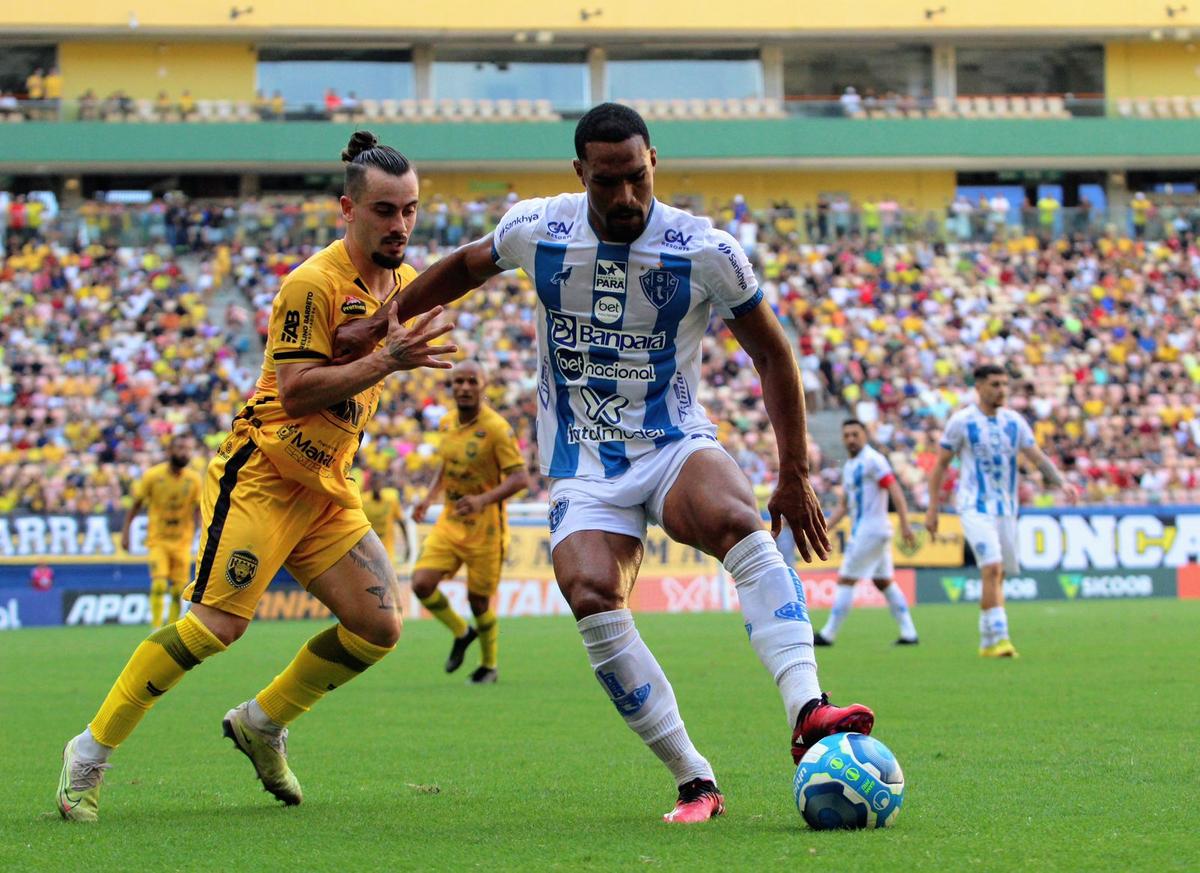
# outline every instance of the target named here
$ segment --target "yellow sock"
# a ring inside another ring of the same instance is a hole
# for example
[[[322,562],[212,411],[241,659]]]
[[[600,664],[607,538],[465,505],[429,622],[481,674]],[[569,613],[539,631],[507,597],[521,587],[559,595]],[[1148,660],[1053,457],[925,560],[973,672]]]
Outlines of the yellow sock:
[[[183,585],[177,584],[169,587],[168,592],[169,596],[168,603],[168,622],[173,623],[178,620],[180,613],[180,595]]]
[[[443,593],[437,589],[428,598],[420,598],[422,604],[438,620],[450,629],[455,638],[461,637],[467,632],[468,626],[466,622],[453,608]]]
[[[481,651],[481,666],[493,669],[497,668],[498,647],[498,619],[493,609],[488,609],[486,612],[476,617],[476,626],[479,636]]]
[[[375,645],[359,637],[339,624],[312,637],[302,648],[287,668],[256,696],[256,700],[267,715],[279,725],[287,725],[309,709],[328,692],[346,683],[380,660],[395,648]]]
[[[161,577],[151,579],[150,599],[151,626],[155,628],[163,627],[163,597],[167,591],[167,580]]]
[[[117,746],[128,737],[159,697],[176,684],[186,672],[211,655],[224,651],[226,646],[190,612],[182,620],[159,629],[139,645],[122,671],[90,724],[92,734],[97,741],[108,746]]]

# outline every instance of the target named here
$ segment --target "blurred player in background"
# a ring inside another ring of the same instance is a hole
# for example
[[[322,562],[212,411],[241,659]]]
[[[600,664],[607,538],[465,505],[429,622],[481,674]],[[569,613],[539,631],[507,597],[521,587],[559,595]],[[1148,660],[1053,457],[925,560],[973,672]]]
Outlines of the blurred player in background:
[[[397,534],[398,526],[404,523],[404,514],[399,494],[396,489],[385,487],[383,476],[377,472],[371,475],[371,487],[369,492],[363,496],[363,510],[373,530],[383,545],[393,567],[397,567]]]
[[[716,431],[698,400],[702,339],[715,309],[755,365],[780,454],[780,482],[768,506],[776,533],[783,517],[790,523],[803,559],[828,556],[828,536],[809,476],[804,401],[790,343],[759,287],[740,243],[707,221],[657,201],[652,190],[657,159],[644,120],[630,108],[606,102],[585,113],[576,127],[574,168],[586,191],[518,202],[502,217],[495,234],[463,247],[434,264],[397,303],[401,319],[457,298],[501,272],[521,268],[533,279],[538,295],[538,443],[543,473],[553,479],[549,520],[555,577],[574,615],[594,674],[623,719],[666,766],[678,787],[677,801],[666,821],[701,822],[725,811],[712,768],[687,734],[671,684],[635,627],[628,601],[641,564],[647,522],[659,522],[673,539],[718,557],[735,581],[751,645],[777,684],[786,708],[793,761],[823,736],[840,731],[871,732],[875,716],[866,706],[834,707],[820,689],[803,587],[763,526],[749,480],[715,438]],[[349,330],[338,348],[350,355],[376,342],[384,315]]]
[[[437,357],[457,348],[429,344],[452,327],[435,323],[436,309],[406,328],[394,317],[368,354],[349,364],[332,362],[333,331],[347,320],[367,317],[384,306],[417,274],[404,260],[407,242],[416,220],[419,180],[405,156],[358,130],[341,156],[346,165],[341,208],[347,234],[306,260],[286,277],[274,301],[262,371],[254,392],[208,468],[202,500],[204,530],[196,576],[185,592],[192,606],[182,619],[157,631],[139,645],[86,729],[66,744],[56,801],[64,819],[96,821],[100,786],[110,753],[131,734],[152,706],[200,662],[223,651],[244,634],[263,592],[282,565],[340,621],[314,636],[258,695],[225,713],[222,730],[251,761],[264,789],[290,806],[302,802],[302,790],[287,761],[287,726],[322,698],[378,662],[395,647],[400,631],[395,573],[363,510],[358,484],[349,476],[362,432],[375,411],[388,373],[420,367],[450,368]],[[181,781],[193,773],[186,767],[173,775]]]
[[[1018,657],[1010,638],[1004,603],[1004,576],[1020,572],[1017,538],[1018,490],[1018,458],[1023,457],[1040,470],[1046,483],[1060,490],[1072,503],[1078,495],[1073,485],[1065,482],[1057,469],[1036,443],[1031,428],[1020,414],[1004,407],[1009,392],[1009,375],[998,365],[980,365],[973,373],[978,402],[954,413],[947,422],[929,482],[929,505],[925,524],[931,538],[937,531],[943,478],[954,457],[961,459],[955,500],[965,538],[970,545],[982,577],[979,628],[981,657]]]
[[[509,537],[504,500],[529,487],[529,476],[514,434],[507,421],[482,401],[487,378],[478,362],[468,360],[458,364],[451,375],[450,385],[456,409],[445,416],[439,426],[441,466],[424,500],[414,508],[413,519],[421,523],[438,491],[444,492],[443,508],[432,531],[425,540],[413,570],[412,587],[424,606],[454,634],[454,641],[444,669],[449,673],[461,667],[466,649],[478,636],[482,661],[470,678],[471,684],[493,684],[498,678],[498,620],[491,603],[498,587]],[[476,625],[471,628],[437,587],[442,580],[453,577],[466,564],[468,600]]]
[[[889,608],[899,627],[898,645],[913,645],[919,641],[904,593],[893,579],[892,537],[893,533],[888,513],[888,496],[897,510],[903,544],[910,549],[916,548],[916,539],[909,522],[907,504],[901,488],[886,458],[869,444],[865,425],[856,419],[848,419],[842,425],[842,440],[850,458],[843,465],[841,490],[837,507],[826,523],[831,531],[848,515],[851,519],[851,532],[840,569],[835,603],[826,623],[814,640],[816,646],[832,646],[840,627],[852,606],[854,586],[859,579],[870,578],[887,600]]]
[[[121,538],[122,549],[129,552],[131,526],[136,516],[146,507],[148,518],[147,547],[151,581],[150,596],[151,624],[155,629],[163,625],[163,599],[169,592],[168,622],[173,623],[179,618],[181,594],[188,580],[202,487],[201,476],[189,467],[194,449],[192,437],[179,434],[172,437],[168,446],[168,460],[151,467],[134,485],[133,502],[125,516]]]

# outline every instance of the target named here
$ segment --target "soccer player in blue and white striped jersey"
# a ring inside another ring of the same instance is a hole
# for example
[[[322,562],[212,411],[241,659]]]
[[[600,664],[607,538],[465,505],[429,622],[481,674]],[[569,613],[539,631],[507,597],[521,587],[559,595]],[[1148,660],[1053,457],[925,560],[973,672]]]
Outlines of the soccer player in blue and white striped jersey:
[[[574,167],[585,191],[515,203],[489,238],[467,245],[432,266],[396,299],[400,320],[456,299],[501,271],[519,268],[531,277],[538,295],[538,440],[542,473],[552,478],[549,520],[555,577],[573,612],[595,675],[622,717],[669,769],[679,790],[675,808],[664,817],[671,822],[703,821],[725,810],[711,767],[687,735],[671,685],[636,629],[627,603],[640,566],[647,522],[657,522],[675,539],[719,558],[735,581],[751,645],[776,681],[787,712],[794,760],[818,739],[837,731],[870,732],[875,717],[865,706],[835,707],[828,703],[817,680],[812,629],[800,579],[784,561],[761,521],[750,483],[716,440],[716,431],[698,400],[702,339],[713,311],[723,318],[759,372],[765,404],[780,450],[780,483],[768,506],[776,533],[786,518],[804,560],[828,554],[828,536],[808,471],[804,402],[790,343],[762,293],[741,245],[709,222],[655,200],[652,187],[657,158],[643,119],[628,107],[608,103],[589,110],[576,126]]]
[[[955,412],[948,421],[941,440],[937,461],[930,475],[926,527],[931,537],[937,533],[941,486],[946,471],[956,455],[961,460],[955,499],[966,541],[970,545],[982,575],[980,630],[980,655],[986,657],[1017,657],[1017,652],[1009,637],[1003,590],[1004,575],[1019,573],[1017,542],[1018,486],[1018,460],[1021,456],[1039,469],[1048,485],[1058,487],[1071,502],[1077,497],[1075,486],[1065,482],[1057,469],[1036,443],[1031,428],[1020,414],[1004,407],[1009,388],[1009,376],[1001,366],[986,364],[975,368],[974,379],[978,402]]]

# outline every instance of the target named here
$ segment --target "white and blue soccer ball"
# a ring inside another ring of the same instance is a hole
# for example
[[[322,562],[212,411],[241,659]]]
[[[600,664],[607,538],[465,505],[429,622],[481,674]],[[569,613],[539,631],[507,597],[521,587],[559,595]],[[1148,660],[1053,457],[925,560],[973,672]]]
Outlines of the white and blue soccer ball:
[[[895,822],[903,801],[904,777],[896,757],[883,743],[872,737],[858,733],[837,733],[820,740],[807,751],[797,769],[793,781],[794,798],[799,811],[810,827],[819,830],[891,827]]]

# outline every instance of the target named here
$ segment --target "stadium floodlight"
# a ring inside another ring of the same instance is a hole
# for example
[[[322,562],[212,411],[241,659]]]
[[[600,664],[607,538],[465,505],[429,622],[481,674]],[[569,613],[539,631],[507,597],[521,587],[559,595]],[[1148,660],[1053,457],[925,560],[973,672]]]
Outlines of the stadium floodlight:
[[[924,16],[926,20],[930,20],[939,15],[944,15],[947,11],[947,7],[943,5],[937,8],[924,8]]]
[[[1174,7],[1168,4],[1165,8],[1165,11],[1168,18],[1174,18],[1178,15],[1181,15],[1189,11],[1187,5],[1181,5],[1177,7]]]
[[[230,8],[229,16],[230,20],[236,20],[240,17],[253,13],[255,7],[251,6],[248,6],[244,8],[239,8],[235,6]]]

